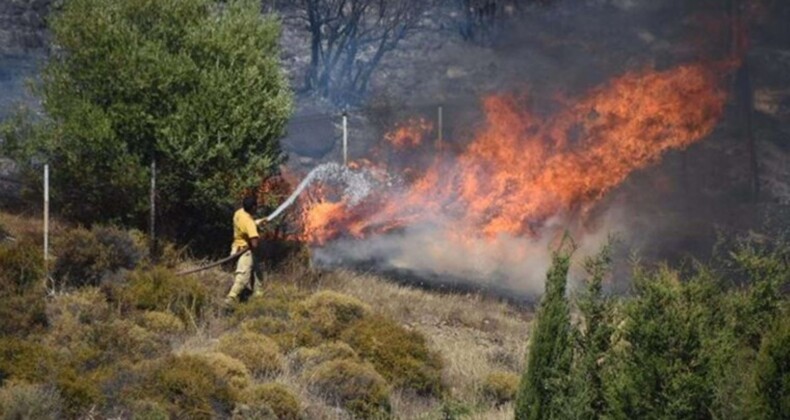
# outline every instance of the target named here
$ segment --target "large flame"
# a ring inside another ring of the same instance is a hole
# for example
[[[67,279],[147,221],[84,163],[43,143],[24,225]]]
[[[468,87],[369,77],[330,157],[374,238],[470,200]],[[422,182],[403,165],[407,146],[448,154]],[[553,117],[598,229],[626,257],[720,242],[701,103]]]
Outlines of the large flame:
[[[317,245],[340,236],[358,237],[426,222],[441,224],[450,237],[462,240],[473,238],[491,238],[504,234],[517,237],[532,236],[554,215],[583,214],[608,192],[620,184],[633,172],[656,162],[669,150],[685,148],[710,134],[722,113],[726,98],[718,72],[702,64],[692,64],[661,72],[647,71],[629,73],[593,90],[576,101],[564,101],[559,111],[549,116],[539,116],[525,105],[526,98],[507,95],[494,95],[482,100],[486,120],[466,149],[450,162],[439,158],[403,189],[386,191],[358,206],[348,207],[341,201],[328,201],[324,194],[315,194],[306,206],[304,216],[304,239]],[[421,123],[412,128],[400,126],[390,138],[421,138],[419,133],[431,127]],[[410,145],[418,146],[420,142],[411,140]],[[399,148],[407,142],[396,142]]]

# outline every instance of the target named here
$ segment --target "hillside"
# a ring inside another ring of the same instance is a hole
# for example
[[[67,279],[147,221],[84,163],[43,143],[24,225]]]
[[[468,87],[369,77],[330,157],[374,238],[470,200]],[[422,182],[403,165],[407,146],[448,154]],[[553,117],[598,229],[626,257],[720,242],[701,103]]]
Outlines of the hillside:
[[[55,224],[53,252],[60,257],[53,265],[53,279],[61,280],[56,291],[50,283],[46,297],[39,277],[18,273],[40,273],[41,232],[39,220],[2,212],[0,223],[6,233],[0,247],[3,310],[0,375],[0,411],[6,419],[24,413],[37,418],[167,418],[205,417],[266,418],[270,408],[280,418],[348,418],[350,411],[363,418],[392,414],[396,418],[510,418],[517,377],[522,368],[531,314],[480,295],[442,294],[400,286],[373,276],[349,271],[314,271],[294,262],[278,273],[267,273],[265,298],[245,301],[229,311],[221,303],[232,277],[228,272],[216,268],[193,276],[175,277],[173,272],[198,265],[198,261],[179,260],[171,246],[163,266],[150,268],[138,234],[109,229],[88,231]]]

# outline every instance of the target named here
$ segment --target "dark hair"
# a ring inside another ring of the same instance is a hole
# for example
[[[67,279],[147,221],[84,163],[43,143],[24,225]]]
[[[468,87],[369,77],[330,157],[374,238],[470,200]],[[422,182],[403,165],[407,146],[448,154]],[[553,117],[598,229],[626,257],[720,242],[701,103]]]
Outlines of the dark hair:
[[[248,196],[243,199],[243,207],[245,211],[251,214],[254,212],[257,206],[257,198],[253,196]]]

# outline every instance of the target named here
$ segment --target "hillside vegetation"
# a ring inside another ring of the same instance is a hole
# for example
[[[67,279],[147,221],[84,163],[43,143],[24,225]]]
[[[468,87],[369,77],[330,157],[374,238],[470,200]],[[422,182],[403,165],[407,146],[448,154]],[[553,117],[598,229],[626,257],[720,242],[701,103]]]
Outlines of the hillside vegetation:
[[[141,234],[110,228],[81,229],[55,225],[51,279],[45,286],[39,221],[1,213],[0,223],[7,234],[0,245],[0,280],[2,284],[0,328],[0,413],[3,418],[278,418],[284,419],[357,418],[510,418],[525,350],[530,314],[481,296],[436,294],[393,284],[372,276],[343,271],[325,272],[307,269],[305,264],[294,262],[278,272],[267,272],[264,298],[251,298],[229,310],[221,305],[232,275],[219,269],[180,278],[174,272],[195,266],[199,263],[180,260],[172,246],[159,266],[149,264]]]

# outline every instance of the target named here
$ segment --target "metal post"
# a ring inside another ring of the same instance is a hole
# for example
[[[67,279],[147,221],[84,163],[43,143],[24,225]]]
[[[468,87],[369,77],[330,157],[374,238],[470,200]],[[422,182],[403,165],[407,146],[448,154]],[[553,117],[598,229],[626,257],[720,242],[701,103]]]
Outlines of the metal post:
[[[44,168],[44,260],[45,272],[48,278],[49,244],[49,172],[49,165],[45,163]]]
[[[343,114],[342,126],[343,124],[343,145],[342,143],[343,151],[343,162],[344,166],[347,166],[348,160],[348,117],[346,111]]]
[[[156,164],[155,159],[152,158],[150,172],[151,170],[150,197],[150,220],[149,224],[150,248],[150,255],[152,262],[156,262],[156,236],[155,223],[156,205],[155,201],[156,193]]]
[[[443,146],[443,107],[440,105],[438,108],[438,134],[437,149],[441,151]]]

